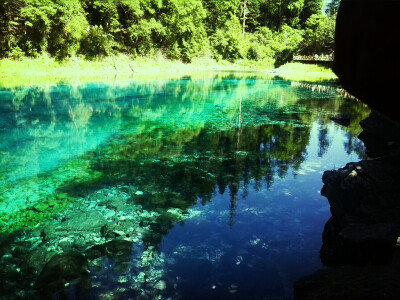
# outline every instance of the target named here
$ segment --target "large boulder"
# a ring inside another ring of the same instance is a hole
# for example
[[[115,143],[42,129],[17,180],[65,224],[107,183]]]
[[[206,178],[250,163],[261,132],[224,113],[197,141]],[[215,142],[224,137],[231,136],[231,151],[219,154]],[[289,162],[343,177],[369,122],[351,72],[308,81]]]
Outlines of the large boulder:
[[[44,267],[39,276],[35,284],[35,288],[42,299],[89,299],[89,295],[91,284],[89,275],[87,259],[80,253],[71,251],[53,256],[50,260]]]

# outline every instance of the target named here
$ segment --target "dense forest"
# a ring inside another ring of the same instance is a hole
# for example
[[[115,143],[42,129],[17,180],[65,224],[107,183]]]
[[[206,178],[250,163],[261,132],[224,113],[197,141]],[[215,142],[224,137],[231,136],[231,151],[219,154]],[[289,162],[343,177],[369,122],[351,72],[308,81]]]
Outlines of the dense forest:
[[[293,54],[314,54],[331,53],[333,49],[334,31],[337,8],[340,0],[331,0],[324,12],[322,0],[0,0],[0,58],[8,57],[18,59],[26,56],[33,57],[46,53],[60,60],[76,55],[81,55],[88,59],[95,59],[122,53],[134,56],[151,56],[160,53],[168,58],[191,62],[194,58],[209,57],[219,60],[235,61],[240,59],[280,64],[290,60]]]

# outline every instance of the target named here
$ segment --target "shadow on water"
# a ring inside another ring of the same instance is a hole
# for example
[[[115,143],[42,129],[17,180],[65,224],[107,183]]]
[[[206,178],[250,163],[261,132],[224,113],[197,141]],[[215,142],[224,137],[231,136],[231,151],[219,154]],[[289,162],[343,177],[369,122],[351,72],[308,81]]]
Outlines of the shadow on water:
[[[356,137],[359,132],[358,121],[369,112],[367,107],[339,96],[334,90],[315,90],[293,85],[289,82],[259,79],[253,75],[248,77],[225,74],[202,80],[188,77],[173,81],[122,82],[115,86],[98,84],[7,90],[1,92],[0,116],[1,186],[0,198],[1,250],[0,292],[10,299],[15,292],[22,298],[48,297],[103,298],[148,297],[139,299],[168,298],[227,298],[256,297],[264,295],[290,297],[289,282],[279,261],[292,245],[271,230],[292,217],[282,215],[291,207],[282,200],[275,212],[264,203],[269,199],[311,197],[298,190],[299,196],[292,195],[291,186],[298,180],[305,186],[314,186],[307,181],[306,165],[326,157],[333,144],[333,133],[341,129],[343,159],[352,154],[362,155],[363,147]],[[201,223],[202,228],[192,234],[212,239],[209,245],[198,245],[195,238],[187,238],[191,245],[179,246],[180,240],[172,238],[176,230],[188,230]],[[350,113],[353,117],[348,127],[337,127],[328,118],[337,113]],[[245,247],[240,239],[227,245],[223,235],[237,238],[251,240]],[[297,224],[286,224],[289,235],[298,231]],[[272,242],[262,238],[262,231],[276,237]],[[316,159],[310,147],[315,138],[317,146]],[[240,232],[251,223],[255,231]],[[221,207],[225,198],[228,202],[227,207]],[[206,216],[216,216],[211,223]],[[211,232],[205,233],[209,225]]]

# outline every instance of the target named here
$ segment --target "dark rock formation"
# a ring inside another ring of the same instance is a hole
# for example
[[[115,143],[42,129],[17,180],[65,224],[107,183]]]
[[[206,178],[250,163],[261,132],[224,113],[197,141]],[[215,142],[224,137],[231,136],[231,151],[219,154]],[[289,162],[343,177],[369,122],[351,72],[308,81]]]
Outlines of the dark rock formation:
[[[350,125],[351,117],[351,115],[347,113],[340,113],[342,114],[337,114],[330,117],[330,119],[339,124],[347,127],[348,126]]]
[[[396,123],[374,112],[361,123],[364,131],[363,136],[374,137],[366,144],[368,152],[381,155],[376,158],[348,164],[343,168],[325,172],[322,178],[324,185],[320,193],[327,198],[330,204],[332,216],[325,226],[323,233],[323,243],[320,253],[321,261],[327,266],[333,267],[301,279],[295,284],[295,295],[297,299],[393,299],[393,295],[398,291],[398,285],[400,281],[400,247],[398,240],[400,233],[400,150],[393,141],[399,141],[400,134]],[[388,277],[393,276],[389,281],[378,280],[375,276]]]
[[[400,269],[384,266],[376,266],[358,267],[346,266],[344,267],[338,267],[321,270],[309,276],[305,276],[295,284],[294,295],[295,299],[330,299],[335,300],[339,299],[343,300],[366,299],[398,299],[400,292]]]
[[[337,17],[335,44],[334,71],[338,76],[343,87],[349,92],[366,103],[372,108],[377,110],[395,120],[400,121],[400,115],[394,107],[395,103],[399,98],[395,89],[400,79],[400,56],[398,52],[398,38],[400,34],[400,1],[392,0],[342,0]]]
[[[367,119],[361,122],[363,130],[359,137],[366,147],[366,152],[371,159],[349,164],[338,170],[326,171],[323,176],[324,185],[321,194],[328,198],[331,208],[332,218],[326,223],[323,233],[323,243],[320,253],[322,262],[330,267],[299,280],[294,287],[295,299],[398,299],[400,294],[400,125],[400,115],[395,108],[396,94],[396,86],[400,79],[400,58],[397,45],[396,37],[400,36],[400,1],[374,0],[342,0],[337,19],[334,70],[345,89],[370,106],[374,110]]]
[[[386,155],[387,153],[394,152],[400,149],[400,123],[395,122],[381,114],[375,111],[373,111],[369,117],[361,122],[361,127],[363,128],[363,132],[359,135],[359,139],[361,139],[366,147],[366,152],[369,157],[378,157]]]

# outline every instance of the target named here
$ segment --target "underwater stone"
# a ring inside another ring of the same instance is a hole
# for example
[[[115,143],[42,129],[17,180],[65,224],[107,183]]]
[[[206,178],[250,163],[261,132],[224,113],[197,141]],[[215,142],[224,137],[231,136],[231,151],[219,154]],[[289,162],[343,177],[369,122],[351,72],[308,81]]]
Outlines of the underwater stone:
[[[131,235],[133,230],[132,228],[132,224],[130,222],[124,221],[125,222],[120,222],[116,223],[112,222],[109,222],[102,227],[101,230],[101,235],[106,238],[111,238],[124,237],[127,235]]]
[[[74,247],[75,241],[72,237],[68,237],[59,241],[58,246],[59,246],[65,251],[70,250]]]
[[[123,263],[118,263],[118,264],[114,266],[113,271],[118,274],[121,275],[125,275],[130,273],[132,269],[132,264],[129,262],[121,262]]]
[[[12,251],[12,256],[20,259],[24,259],[28,257],[29,255],[30,249],[28,247],[22,246],[16,246]]]
[[[165,290],[166,288],[166,282],[163,280],[159,280],[154,286],[155,289],[161,290]]]
[[[92,233],[99,233],[101,228],[106,224],[106,220],[102,214],[96,211],[91,211],[85,212],[77,211],[68,216],[64,222],[51,224],[47,226],[43,229],[42,234],[46,240],[50,240],[60,237],[58,236],[73,235],[77,233],[83,234],[83,232]]]
[[[37,249],[30,252],[29,253],[26,260],[23,260],[23,265],[22,263],[21,268],[25,271],[30,273],[37,274],[42,270],[46,262],[47,262],[57,253],[53,251],[48,251],[43,248],[39,248],[41,249]]]
[[[36,289],[42,297],[51,297],[56,294],[61,298],[67,294],[67,289],[73,281],[74,289],[78,294],[74,295],[78,298],[85,298],[90,288],[90,280],[88,270],[88,263],[85,257],[77,252],[71,251],[65,253],[56,255],[45,265],[38,278],[35,284]]]
[[[105,203],[106,201],[106,196],[104,194],[97,192],[99,193],[92,193],[89,198],[90,201],[94,201],[98,203]]]
[[[39,203],[33,206],[33,210],[38,212],[42,212],[46,211],[49,207],[49,205],[45,203]]]
[[[110,209],[119,210],[120,210],[124,207],[125,203],[124,199],[123,199],[120,197],[117,196],[107,197],[106,207]]]
[[[132,258],[131,256],[133,244],[131,242],[123,240],[114,240],[100,245],[96,245],[92,247],[87,250],[86,255],[89,259],[94,259],[98,258],[102,256],[106,256],[112,259],[117,262],[130,262]]]

